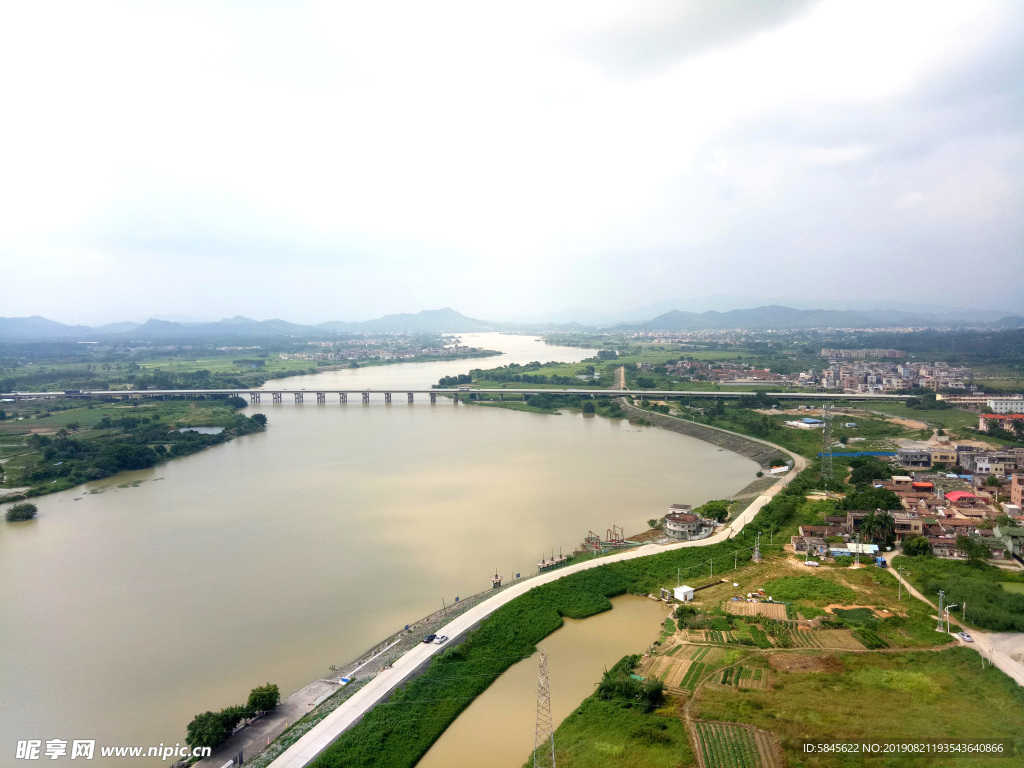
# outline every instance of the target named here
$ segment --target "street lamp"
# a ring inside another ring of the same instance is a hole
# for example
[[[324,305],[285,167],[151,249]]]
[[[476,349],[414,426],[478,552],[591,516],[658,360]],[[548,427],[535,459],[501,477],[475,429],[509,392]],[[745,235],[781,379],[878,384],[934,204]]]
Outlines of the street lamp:
[[[948,635],[950,628],[950,609],[957,607],[957,604],[952,604],[945,607],[946,621],[946,631]]]

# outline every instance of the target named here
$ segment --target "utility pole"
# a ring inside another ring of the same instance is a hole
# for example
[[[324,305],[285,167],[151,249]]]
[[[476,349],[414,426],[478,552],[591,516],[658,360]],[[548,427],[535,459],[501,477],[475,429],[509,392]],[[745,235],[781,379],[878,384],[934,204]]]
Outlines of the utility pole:
[[[832,405],[827,403],[823,407],[822,412],[824,424],[823,433],[823,443],[821,459],[821,467],[820,478],[824,483],[829,484],[833,479],[832,431]]]
[[[710,561],[710,569],[711,573],[710,574],[711,578],[713,578],[713,557]]]
[[[759,564],[762,560],[760,548],[760,532],[758,532],[756,538],[754,552],[752,557],[752,561]]]
[[[946,624],[946,633],[949,634],[950,630],[950,613],[951,609],[956,607],[956,604],[955,604],[945,606]]]
[[[546,651],[543,647],[540,651],[535,736],[535,746],[533,756],[533,768],[555,768],[555,758],[551,709],[550,687]]]
[[[898,600],[901,600],[902,577],[903,567],[901,564],[897,569],[899,573],[898,584]]]
[[[939,590],[939,596],[938,623],[935,631],[942,632],[942,602],[944,594],[944,590]]]
[[[738,552],[734,552],[734,570],[736,570],[738,566]]]
[[[447,614],[446,605],[443,597],[442,596],[443,611],[445,619],[447,619]]]
[[[855,538],[856,543],[856,547],[855,556],[856,565],[859,566],[859,555],[860,551],[859,547],[860,543],[860,534],[858,533]]]

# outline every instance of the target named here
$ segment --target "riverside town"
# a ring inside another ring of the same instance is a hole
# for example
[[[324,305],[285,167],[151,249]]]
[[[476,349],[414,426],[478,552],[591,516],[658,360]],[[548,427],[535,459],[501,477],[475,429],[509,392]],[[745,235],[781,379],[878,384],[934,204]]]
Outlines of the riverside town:
[[[0,768],[37,765],[158,768],[1024,768],[1024,120],[1024,3],[813,0],[497,4],[417,3],[76,3],[9,3],[0,10],[5,108],[0,157]]]

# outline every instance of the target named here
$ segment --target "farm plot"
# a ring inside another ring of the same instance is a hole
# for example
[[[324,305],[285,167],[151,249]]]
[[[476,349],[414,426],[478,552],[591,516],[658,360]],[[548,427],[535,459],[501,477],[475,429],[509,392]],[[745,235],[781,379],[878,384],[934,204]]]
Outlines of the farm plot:
[[[757,741],[751,728],[718,722],[694,721],[695,728],[699,743],[697,748],[705,768],[761,768],[764,764],[761,759]]]
[[[733,615],[744,616],[764,616],[768,618],[783,620],[787,619],[786,605],[781,603],[771,603],[761,602],[757,603],[737,602],[730,601],[725,603],[725,607],[727,612]]]
[[[866,647],[855,638],[850,630],[840,629],[834,629],[830,630],[816,630],[806,634],[812,634],[819,644],[815,647],[834,649],[855,650],[862,650]]]
[[[716,681],[723,686],[730,686],[738,688],[753,688],[762,689],[767,686],[768,674],[765,669],[758,667],[753,668],[740,665],[724,669],[720,675],[716,677]]]

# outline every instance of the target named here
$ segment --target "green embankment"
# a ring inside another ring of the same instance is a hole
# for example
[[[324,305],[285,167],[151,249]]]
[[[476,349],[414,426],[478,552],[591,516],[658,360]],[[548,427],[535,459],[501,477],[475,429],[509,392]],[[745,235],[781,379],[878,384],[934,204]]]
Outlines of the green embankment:
[[[562,617],[583,618],[611,608],[609,598],[627,592],[648,594],[667,584],[674,584],[679,572],[692,578],[704,574],[708,558],[740,552],[741,562],[748,562],[750,545],[754,531],[788,525],[812,480],[800,476],[774,498],[758,515],[744,532],[731,541],[705,547],[682,549],[633,560],[603,565],[536,588],[495,611],[464,642],[435,657],[426,672],[394,693],[388,702],[371,709],[357,726],[349,730],[315,760],[315,768],[355,768],[385,765],[396,768],[414,765],[459,713],[499,675],[517,661],[534,653],[537,643],[561,625]]]

